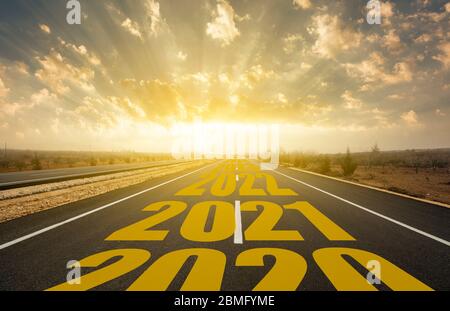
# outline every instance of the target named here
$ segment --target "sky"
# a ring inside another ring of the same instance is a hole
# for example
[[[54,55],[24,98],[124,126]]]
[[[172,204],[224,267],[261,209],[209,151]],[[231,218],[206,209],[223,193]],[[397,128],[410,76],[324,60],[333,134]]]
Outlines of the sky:
[[[381,7],[381,24],[370,24],[366,22],[367,1],[271,0],[161,0],[81,1],[81,25],[69,25],[66,20],[67,11],[65,0],[0,1],[0,142],[6,142],[10,148],[64,150],[103,150],[170,151],[170,128],[174,123],[191,121],[266,124],[280,123],[282,149],[320,152],[365,151],[377,142],[381,150],[450,147],[450,2],[437,0],[383,1]]]

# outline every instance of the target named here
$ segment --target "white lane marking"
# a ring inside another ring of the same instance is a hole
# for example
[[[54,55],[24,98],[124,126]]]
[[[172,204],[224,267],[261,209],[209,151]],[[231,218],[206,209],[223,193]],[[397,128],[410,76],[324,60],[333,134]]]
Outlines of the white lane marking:
[[[360,205],[328,192],[297,179],[282,173],[278,171],[273,171],[276,173],[286,177],[297,182],[309,187],[340,200],[356,207],[377,216],[396,224],[403,227],[429,238],[439,242],[447,246],[450,246],[450,242],[444,239],[438,237],[406,224],[384,215],[364,207]]]
[[[180,179],[216,164],[218,163],[213,163],[208,165],[188,173],[177,177],[139,192],[113,202],[107,204],[92,210],[71,218],[39,230],[21,237],[5,243],[0,245],[0,250],[4,249],[13,245],[21,242],[41,234],[56,228],[84,217],[107,208],[116,204],[137,196],[160,187]]]
[[[240,202],[241,201],[237,200],[235,202],[235,223],[234,240],[234,244],[243,244],[242,230],[241,213],[240,206]]]

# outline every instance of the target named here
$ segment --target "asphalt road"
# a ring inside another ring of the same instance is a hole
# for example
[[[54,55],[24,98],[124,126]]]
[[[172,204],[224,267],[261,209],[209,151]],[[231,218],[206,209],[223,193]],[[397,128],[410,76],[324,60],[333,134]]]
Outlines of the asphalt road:
[[[38,170],[4,173],[0,173],[0,190],[15,188],[51,182],[61,181],[85,177],[89,177],[114,173],[158,166],[180,162],[181,161],[170,160],[166,161],[161,161],[140,163],[103,165],[96,166],[80,167],[56,169]]]
[[[277,290],[427,290],[450,290],[450,212],[447,208],[418,201],[284,168],[273,171],[256,172],[241,166],[234,172],[235,162],[230,161],[228,187],[219,187],[223,170],[216,175],[212,171],[225,166],[227,162],[218,162],[203,168],[161,178],[0,224],[0,290],[44,290],[60,285],[54,289],[135,290],[250,290],[254,289]],[[65,284],[68,273],[75,271],[65,267],[70,260],[81,260],[81,284]],[[366,281],[368,262],[380,272],[381,284]],[[237,172],[239,177],[235,188],[233,181]]]

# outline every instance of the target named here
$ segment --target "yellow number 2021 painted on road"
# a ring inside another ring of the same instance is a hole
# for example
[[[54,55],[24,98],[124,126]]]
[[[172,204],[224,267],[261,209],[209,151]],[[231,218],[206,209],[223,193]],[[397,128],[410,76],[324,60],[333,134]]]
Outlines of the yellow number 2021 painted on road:
[[[313,206],[307,202],[296,202],[282,207],[276,203],[264,201],[248,201],[241,204],[241,212],[259,212],[257,217],[244,232],[245,240],[250,241],[302,241],[303,237],[298,230],[284,230],[274,229],[286,210],[294,210],[299,212],[323,234],[328,240],[335,240],[350,241],[355,240],[352,236]],[[231,203],[223,201],[203,201],[195,204],[190,210],[180,228],[180,234],[187,240],[199,242],[212,242],[225,240],[233,236],[235,227],[234,207]],[[187,204],[180,201],[164,201],[151,204],[142,210],[158,212],[147,218],[120,229],[108,236],[105,240],[114,241],[160,241],[165,239],[170,231],[166,230],[156,230],[151,228],[180,214],[187,208]],[[211,230],[206,231],[205,227],[210,213],[214,207],[214,213]]]

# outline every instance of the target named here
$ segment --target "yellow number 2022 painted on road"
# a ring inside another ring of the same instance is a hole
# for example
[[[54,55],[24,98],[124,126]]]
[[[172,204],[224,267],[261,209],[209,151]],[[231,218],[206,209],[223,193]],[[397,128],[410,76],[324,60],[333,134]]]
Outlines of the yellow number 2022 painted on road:
[[[272,196],[295,196],[298,194],[290,188],[280,188],[274,176],[266,173],[257,173],[253,174],[249,173],[242,173],[237,175],[244,180],[239,190],[239,196],[266,196],[268,192]],[[224,174],[209,174],[204,176],[201,180],[190,185],[180,190],[176,194],[176,196],[202,196],[206,191],[206,185],[212,182],[210,193],[215,196],[220,197],[224,197],[229,196],[235,193],[237,185],[235,174],[228,173]],[[263,179],[265,182],[265,189],[259,188],[255,188],[254,184],[257,179]]]
[[[205,290],[216,291],[221,289],[227,259],[224,253],[218,250],[202,248],[191,248],[174,251],[163,255],[150,265],[142,275],[129,286],[128,290],[162,291],[167,289],[178,274],[185,263],[191,257],[195,257],[195,262],[187,276],[182,282],[181,290]],[[348,248],[323,248],[316,250],[313,254],[314,260],[337,290],[378,290],[375,286],[369,283],[363,274],[359,272],[342,256],[346,255],[352,258],[364,266],[369,261],[374,259],[380,262],[382,269],[381,279],[391,290],[406,291],[416,290],[425,291],[431,291],[430,287],[379,255],[358,249]],[[252,290],[281,290],[286,291],[297,290],[307,271],[307,262],[299,253],[290,250],[275,248],[255,248],[243,251],[236,257],[235,266],[239,269],[246,267],[259,267],[264,266],[264,256],[271,256],[275,257],[275,263],[262,279],[254,286]],[[147,262],[150,257],[150,251],[139,249],[116,249],[94,254],[80,261],[80,267],[96,267],[115,257],[121,257],[118,261],[82,276],[77,283],[70,284],[66,282],[47,289],[51,291],[82,291],[91,289],[113,280],[132,271]],[[233,272],[240,273],[240,269]]]

